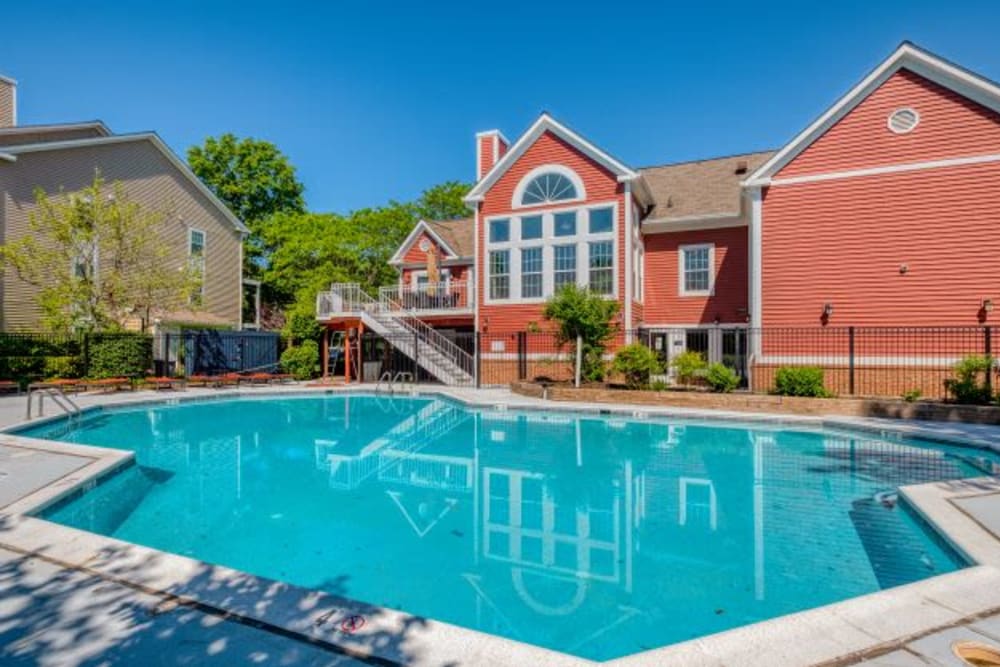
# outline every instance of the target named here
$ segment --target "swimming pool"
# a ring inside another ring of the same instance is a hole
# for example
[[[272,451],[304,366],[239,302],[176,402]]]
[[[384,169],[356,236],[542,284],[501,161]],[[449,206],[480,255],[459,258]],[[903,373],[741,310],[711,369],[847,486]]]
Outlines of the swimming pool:
[[[962,561],[891,495],[902,484],[1000,473],[1000,457],[986,452],[869,435],[784,426],[535,411],[477,410],[434,397],[390,398],[355,394],[300,397],[260,397],[114,409],[87,416],[79,423],[57,422],[20,431],[20,435],[134,450],[137,462],[92,490],[47,510],[43,518],[97,533],[596,660],[609,659],[899,585],[963,567]]]

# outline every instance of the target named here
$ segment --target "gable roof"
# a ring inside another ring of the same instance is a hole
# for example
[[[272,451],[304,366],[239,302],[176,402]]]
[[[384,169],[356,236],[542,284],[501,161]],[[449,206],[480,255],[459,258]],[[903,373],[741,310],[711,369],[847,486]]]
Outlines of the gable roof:
[[[467,203],[474,203],[482,200],[485,194],[535,142],[544,133],[549,132],[567,143],[614,174],[619,182],[638,181],[640,190],[644,189],[638,173],[553,118],[547,113],[543,112],[535,122],[520,137],[480,180],[464,198]]]
[[[454,251],[458,258],[471,258],[474,254],[475,245],[474,228],[474,222],[472,218],[466,218],[457,220],[435,221],[426,222]]]
[[[85,147],[134,142],[149,142],[166,157],[169,162],[209,200],[240,233],[249,234],[249,229],[232,212],[190,169],[165,143],[155,132],[146,132],[142,133],[126,134],[60,141],[53,141],[10,146],[3,149],[3,153],[16,159],[19,154],[57,150],[68,150]]]
[[[402,264],[406,253],[421,235],[425,234],[434,240],[447,254],[449,259],[471,258],[474,251],[474,232],[472,219],[462,219],[446,221],[430,221],[420,220],[407,236],[389,261],[390,264]]]
[[[772,177],[899,70],[906,69],[992,110],[1000,112],[1000,85],[940,57],[909,42],[903,42],[893,53],[832,106],[746,179],[745,184],[753,186],[767,185]]]
[[[741,214],[742,180],[774,155],[775,151],[765,151],[644,168],[638,171],[645,180],[653,197],[654,206],[647,215],[646,222],[657,221],[678,221],[690,219],[732,217]],[[746,171],[737,174],[738,166],[745,166]]]

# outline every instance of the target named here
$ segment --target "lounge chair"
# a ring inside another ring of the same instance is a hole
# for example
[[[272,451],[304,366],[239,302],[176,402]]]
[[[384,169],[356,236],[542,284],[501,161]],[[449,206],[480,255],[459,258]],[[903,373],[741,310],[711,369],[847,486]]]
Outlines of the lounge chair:
[[[105,378],[86,381],[86,388],[93,390],[99,390],[103,392],[115,391],[132,388],[132,382],[129,378],[121,377],[116,377],[112,378]]]

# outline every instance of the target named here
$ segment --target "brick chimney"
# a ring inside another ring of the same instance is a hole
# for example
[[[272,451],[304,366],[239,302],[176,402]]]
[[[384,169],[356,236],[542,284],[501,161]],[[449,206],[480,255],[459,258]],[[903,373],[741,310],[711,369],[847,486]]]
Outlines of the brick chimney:
[[[17,82],[0,74],[0,128],[14,127],[16,124],[16,90]]]
[[[476,134],[477,153],[476,180],[480,180],[506,152],[510,144],[499,130],[490,130]]]

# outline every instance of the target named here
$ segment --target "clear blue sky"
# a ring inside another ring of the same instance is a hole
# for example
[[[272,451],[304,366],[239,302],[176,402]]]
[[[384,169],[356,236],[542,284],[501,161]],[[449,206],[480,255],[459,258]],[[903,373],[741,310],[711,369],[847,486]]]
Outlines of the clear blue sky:
[[[779,147],[906,39],[994,79],[1000,79],[1000,2],[887,1],[806,3],[696,2],[400,2],[179,2],[12,3],[1,10],[8,29],[0,42],[0,72],[18,79],[22,124],[101,118],[118,133],[154,129],[179,153],[205,137],[229,131],[275,142],[297,166],[311,209],[340,211],[415,197],[423,188],[450,179],[473,180],[474,132],[497,127],[513,140],[545,109],[633,167]]]

